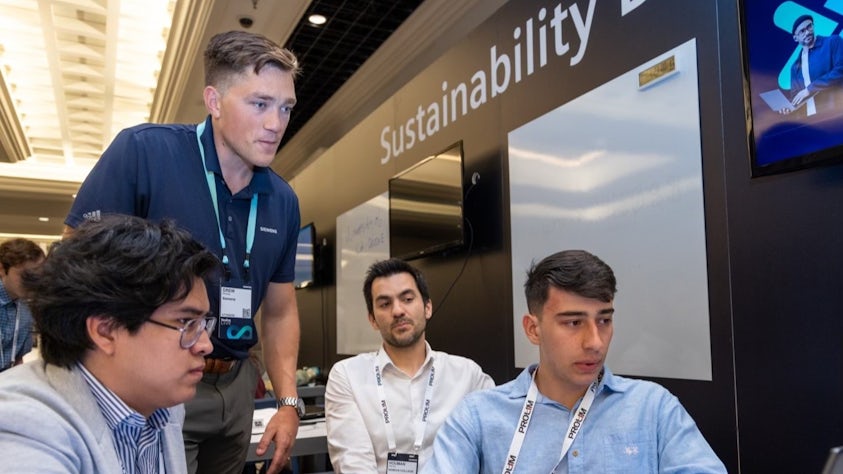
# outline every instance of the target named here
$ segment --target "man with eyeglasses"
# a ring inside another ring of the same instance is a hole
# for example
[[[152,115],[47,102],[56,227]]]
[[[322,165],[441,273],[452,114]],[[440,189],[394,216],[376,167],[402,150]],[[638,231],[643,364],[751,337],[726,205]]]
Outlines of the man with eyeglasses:
[[[208,335],[217,320],[210,316],[206,282],[219,272],[219,260],[185,231],[177,229],[169,220],[157,225],[136,217],[110,215],[97,222],[82,223],[71,236],[53,245],[43,264],[22,274],[22,284],[31,296],[29,304],[41,338],[41,359],[12,368],[0,375],[0,451],[3,455],[3,472],[26,473],[187,473],[182,430],[184,415],[183,402],[193,397],[205,365],[204,357],[214,349]]]
[[[814,18],[810,15],[802,15],[795,20],[792,27],[793,40],[802,47],[791,68],[790,75],[791,80],[790,97],[793,108],[779,110],[783,114],[789,114],[805,105],[805,115],[809,116],[830,111],[843,112],[843,67],[843,38],[834,34],[828,37],[816,35],[814,29]]]

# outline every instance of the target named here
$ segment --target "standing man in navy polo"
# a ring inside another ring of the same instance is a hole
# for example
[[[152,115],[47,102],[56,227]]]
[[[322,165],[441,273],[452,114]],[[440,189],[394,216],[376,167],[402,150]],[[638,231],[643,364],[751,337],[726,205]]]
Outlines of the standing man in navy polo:
[[[232,31],[212,37],[205,52],[205,77],[204,102],[210,116],[197,125],[145,124],[126,129],[115,138],[84,182],[65,222],[69,230],[87,219],[98,220],[103,214],[128,213],[153,220],[172,219],[212,250],[221,259],[225,272],[218,284],[207,287],[212,309],[219,321],[213,335],[214,351],[206,359],[205,374],[193,400],[187,403],[184,434],[188,468],[190,473],[241,474],[250,442],[255,390],[260,373],[249,359],[249,350],[258,340],[253,315],[261,308],[264,355],[269,376],[281,403],[258,446],[260,456],[275,442],[275,450],[269,472],[278,472],[288,460],[299,424],[295,378],[300,328],[293,284],[295,251],[300,220],[298,201],[291,187],[270,168],[296,102],[294,79],[300,69],[295,55],[262,36],[241,31]]]

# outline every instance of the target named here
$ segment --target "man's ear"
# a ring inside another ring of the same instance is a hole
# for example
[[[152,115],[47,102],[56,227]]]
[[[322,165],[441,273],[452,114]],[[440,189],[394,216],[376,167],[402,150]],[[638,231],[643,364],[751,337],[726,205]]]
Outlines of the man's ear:
[[[372,313],[368,313],[368,318],[369,322],[373,329],[376,329],[374,330],[379,331],[379,327],[378,327],[374,316]]]
[[[219,91],[214,87],[209,85],[204,88],[203,92],[203,96],[205,105],[208,112],[214,119],[218,119],[220,115],[220,102],[221,96]]]
[[[115,341],[116,337],[117,327],[111,319],[104,316],[96,315],[98,316],[89,316],[86,321],[86,327],[88,336],[93,343],[96,349],[110,355],[114,353],[116,346]]]
[[[532,344],[539,345],[540,337],[540,329],[538,317],[528,313],[523,316],[522,321],[522,325],[524,329],[525,334]]]
[[[432,311],[433,313],[432,306],[432,301],[430,300],[425,303],[425,319],[428,320],[432,317]]]

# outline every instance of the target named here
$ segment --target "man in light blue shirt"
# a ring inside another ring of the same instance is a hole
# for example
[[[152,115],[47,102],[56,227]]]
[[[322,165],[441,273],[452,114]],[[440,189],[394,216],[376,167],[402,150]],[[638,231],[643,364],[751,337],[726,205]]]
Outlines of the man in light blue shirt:
[[[676,397],[655,383],[615,376],[604,364],[613,332],[613,302],[617,284],[611,268],[593,254],[579,250],[568,250],[546,257],[528,272],[525,290],[529,312],[521,320],[528,340],[539,346],[539,363],[524,370],[515,380],[490,390],[469,394],[448,418],[436,436],[433,458],[424,469],[425,473],[584,473],[607,472],[653,473],[726,473],[725,468]]]

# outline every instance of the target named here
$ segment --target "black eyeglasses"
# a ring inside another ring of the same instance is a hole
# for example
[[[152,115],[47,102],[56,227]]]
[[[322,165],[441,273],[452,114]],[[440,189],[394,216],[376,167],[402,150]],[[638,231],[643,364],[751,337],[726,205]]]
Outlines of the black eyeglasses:
[[[174,326],[150,319],[146,321],[153,324],[179,331],[180,333],[180,347],[184,349],[189,349],[197,343],[201,336],[203,331],[210,335],[216,324],[216,319],[212,316],[207,316],[202,318],[190,319],[185,323],[183,327]]]
[[[809,31],[813,32],[814,28],[814,27],[813,23],[810,23],[800,29],[797,29],[795,33],[796,36],[803,36],[809,32]]]

